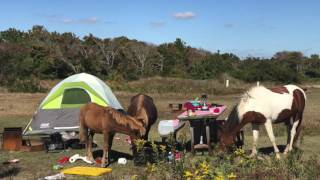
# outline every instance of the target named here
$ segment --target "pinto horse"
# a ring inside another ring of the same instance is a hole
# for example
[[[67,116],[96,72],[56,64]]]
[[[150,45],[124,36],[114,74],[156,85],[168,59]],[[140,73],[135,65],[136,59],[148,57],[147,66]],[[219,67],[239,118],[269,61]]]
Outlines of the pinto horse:
[[[258,154],[256,148],[259,135],[259,125],[263,124],[274,148],[277,158],[280,158],[279,150],[276,144],[272,126],[272,123],[278,123],[282,122],[286,124],[288,133],[287,144],[284,153],[285,154],[292,150],[297,140],[302,127],[301,124],[306,101],[306,97],[305,90],[295,85],[287,85],[285,86],[268,89],[262,86],[252,88],[241,97],[240,101],[233,109],[229,116],[227,121],[223,127],[220,141],[223,148],[224,147],[233,144],[235,135],[239,132],[244,125],[251,123],[253,131],[253,146],[251,156]]]
[[[123,133],[129,135],[134,138],[138,138],[144,136],[146,130],[141,122],[135,118],[124,114],[113,108],[109,107],[105,107],[98,105],[94,103],[89,103],[81,108],[80,113],[80,132],[79,134],[81,142],[86,143],[87,155],[88,160],[93,161],[92,149],[92,145],[93,137],[95,133],[102,133],[104,141],[102,162],[100,167],[105,167],[105,165],[109,163],[108,158],[108,153],[110,149],[109,144],[110,138],[110,134],[117,132]]]

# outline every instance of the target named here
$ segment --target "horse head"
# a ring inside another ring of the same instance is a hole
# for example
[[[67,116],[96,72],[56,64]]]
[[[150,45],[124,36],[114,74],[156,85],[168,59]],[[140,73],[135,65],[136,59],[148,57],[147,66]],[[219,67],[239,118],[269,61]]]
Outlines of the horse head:
[[[236,143],[235,139],[235,135],[232,134],[228,132],[227,131],[225,128],[222,128],[222,131],[219,137],[220,143],[220,149],[225,151],[226,150],[235,145]]]
[[[146,127],[145,129],[144,125],[140,120],[133,117],[132,117],[134,120],[136,125],[133,130],[133,134],[135,137],[136,138],[140,138],[144,136],[146,132]]]
[[[220,148],[224,150],[225,150],[229,147],[236,145],[237,142],[236,139],[238,133],[237,130],[238,130],[240,125],[239,121],[238,112],[238,105],[235,105],[232,109],[231,113],[230,114],[227,119],[223,125],[223,126],[219,135],[220,144]]]

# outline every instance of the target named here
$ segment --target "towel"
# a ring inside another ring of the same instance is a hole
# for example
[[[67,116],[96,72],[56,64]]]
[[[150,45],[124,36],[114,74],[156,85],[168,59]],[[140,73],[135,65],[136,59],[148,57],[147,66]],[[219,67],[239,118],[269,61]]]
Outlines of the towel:
[[[98,176],[103,175],[103,174],[112,172],[112,169],[110,168],[106,168],[90,167],[86,167],[76,166],[78,167],[74,167],[66,169],[61,171],[63,174],[67,174],[80,175],[94,176]]]

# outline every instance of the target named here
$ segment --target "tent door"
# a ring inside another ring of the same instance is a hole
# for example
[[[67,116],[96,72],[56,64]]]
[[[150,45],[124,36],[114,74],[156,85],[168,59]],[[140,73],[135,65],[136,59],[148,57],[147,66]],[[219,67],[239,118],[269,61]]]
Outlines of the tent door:
[[[73,108],[80,107],[85,104],[92,101],[91,100],[90,95],[84,89],[78,88],[72,88],[68,89],[65,89],[63,95],[61,106],[61,108]]]

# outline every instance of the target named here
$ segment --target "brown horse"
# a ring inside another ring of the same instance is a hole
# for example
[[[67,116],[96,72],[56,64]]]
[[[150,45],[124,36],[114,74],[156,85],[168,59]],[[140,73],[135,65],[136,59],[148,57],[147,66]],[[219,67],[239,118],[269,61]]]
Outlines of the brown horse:
[[[131,98],[127,113],[142,123],[146,130],[146,132],[144,136],[141,137],[147,141],[148,141],[148,135],[151,127],[156,121],[158,116],[157,109],[151,97],[143,94],[137,94]],[[110,149],[112,146],[113,138],[115,134],[116,133],[110,133],[109,144]],[[132,147],[133,149],[133,153],[135,153],[135,145],[134,143]],[[130,138],[133,139],[133,137]]]
[[[128,108],[128,109],[127,113],[132,116],[141,121],[146,129],[146,133],[143,138],[144,139],[148,141],[148,134],[152,125],[155,123],[158,117],[157,109],[151,97],[143,94],[137,94],[131,98],[131,102]]]
[[[79,134],[81,142],[86,143],[87,152],[87,156],[88,160],[93,161],[92,150],[92,145],[93,137],[95,133],[102,133],[104,141],[102,162],[100,167],[105,167],[106,164],[108,164],[108,153],[110,149],[109,145],[110,135],[116,132],[123,133],[129,135],[134,138],[138,138],[145,135],[146,130],[142,123],[135,118],[124,114],[111,107],[105,107],[98,105],[94,103],[89,103],[82,107],[80,111],[80,134]]]
[[[285,154],[291,151],[297,140],[300,132],[302,119],[305,106],[306,96],[305,91],[297,86],[293,85],[286,85],[286,86],[269,89],[262,86],[253,88],[245,93],[238,104],[233,109],[229,116],[227,121],[224,126],[222,132],[221,139],[220,139],[222,147],[230,145],[234,143],[235,136],[245,124],[251,123],[253,131],[253,147],[251,157],[257,154],[256,146],[259,134],[259,125],[263,124],[265,127],[268,135],[273,145],[277,158],[280,158],[279,151],[275,141],[275,138],[272,127],[272,123],[277,123],[284,122],[287,126],[287,134],[288,132],[287,145],[283,154]]]

